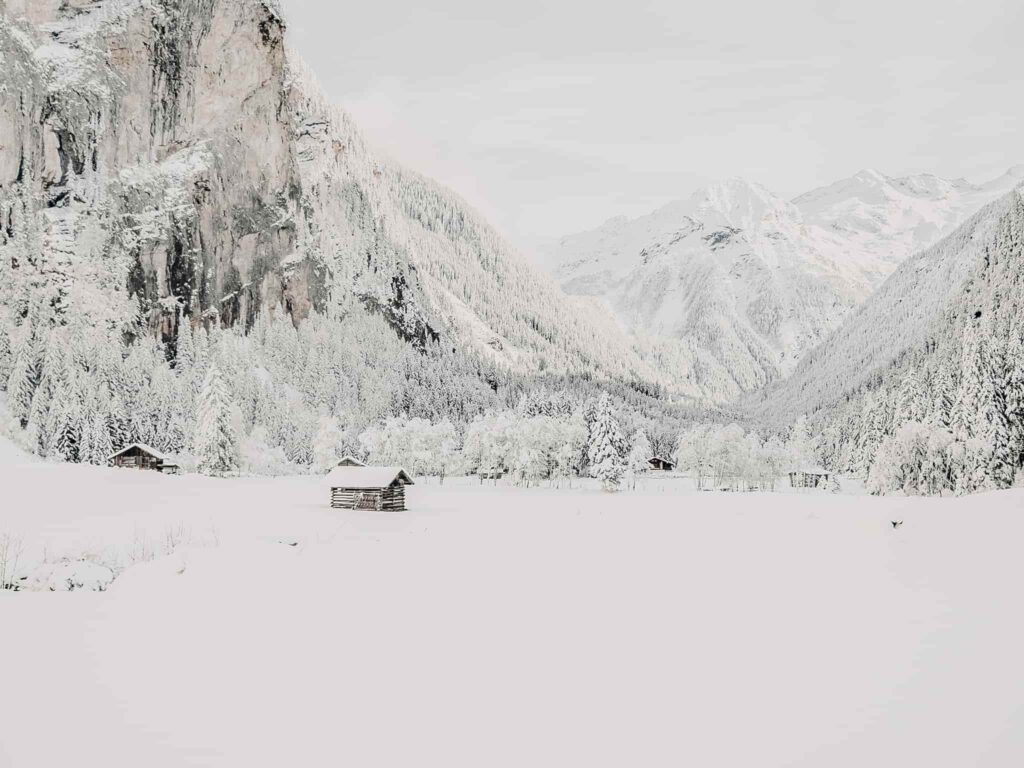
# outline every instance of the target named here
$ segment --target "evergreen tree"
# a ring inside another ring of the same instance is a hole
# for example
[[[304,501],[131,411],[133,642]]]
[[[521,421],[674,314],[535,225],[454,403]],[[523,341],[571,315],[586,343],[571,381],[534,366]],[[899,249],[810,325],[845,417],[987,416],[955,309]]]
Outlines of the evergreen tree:
[[[0,319],[0,389],[6,389],[8,380],[11,374],[14,362],[10,335],[1,317]]]
[[[796,421],[791,430],[787,446],[791,461],[795,467],[812,465],[816,463],[816,449],[814,440],[811,434],[807,416],[803,415]]]
[[[597,405],[593,422],[591,426],[588,453],[591,476],[598,478],[601,482],[604,490],[613,491],[618,489],[625,469],[625,462],[623,456],[624,441],[619,424],[613,412],[610,396],[606,393],[601,396]]]
[[[106,466],[108,460],[115,450],[110,437],[110,433],[105,415],[100,412],[96,412],[89,423],[83,426],[89,438],[86,442],[87,448],[80,457],[80,461],[100,466]]]
[[[238,441],[232,421],[231,406],[222,377],[215,363],[210,366],[200,394],[194,441],[194,449],[198,460],[197,467],[202,474],[213,476],[225,476],[237,473],[239,449]]]
[[[951,415],[953,404],[953,385],[948,369],[945,365],[941,365],[931,379],[931,399],[928,410],[927,422],[935,427],[949,428],[952,420]]]
[[[993,488],[1007,488],[1012,484],[1015,472],[1015,457],[1011,442],[1011,427],[1007,415],[1005,362],[1000,341],[993,337],[991,342],[983,346],[984,357],[982,361],[982,384],[979,399],[980,408],[978,434],[989,448],[985,470],[986,482]]]
[[[340,458],[344,439],[344,435],[342,431],[337,417],[331,416],[325,416],[320,419],[313,450],[315,467],[322,472],[331,469]]]
[[[13,415],[18,419],[22,428],[27,426],[34,396],[42,375],[42,355],[41,343],[34,326],[29,331],[14,360],[10,377],[7,384],[9,406]]]
[[[897,408],[898,419],[904,421],[922,421],[926,410],[925,396],[917,371],[910,366],[905,373],[900,383]]]
[[[960,382],[954,403],[951,420],[951,426],[957,439],[963,442],[974,436],[982,394],[984,374],[982,356],[982,347],[976,328],[972,325],[968,325],[963,332],[960,372]]]
[[[636,477],[650,468],[649,462],[652,457],[652,451],[650,442],[644,430],[637,430],[631,438],[631,448],[626,460],[626,474],[629,479],[631,486],[635,487]]]

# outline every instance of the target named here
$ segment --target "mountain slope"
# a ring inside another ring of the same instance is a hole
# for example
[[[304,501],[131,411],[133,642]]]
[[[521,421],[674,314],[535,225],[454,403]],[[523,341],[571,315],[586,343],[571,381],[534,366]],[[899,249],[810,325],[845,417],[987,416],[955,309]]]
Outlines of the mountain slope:
[[[341,321],[355,312],[383,317],[408,343],[464,350],[520,372],[579,372],[623,380],[641,379],[667,385],[687,381],[689,360],[677,354],[673,371],[641,360],[628,336],[592,301],[567,299],[550,279],[527,264],[464,202],[432,182],[373,155],[346,114],[326,103],[313,77],[284,43],[285,23],[275,3],[262,0],[7,0],[0,32],[0,56],[9,75],[0,94],[0,248],[4,307],[22,308],[42,297],[60,314],[77,311],[132,333],[137,316],[173,350],[180,323],[252,326],[258,314],[282,305],[298,323],[313,312]]]
[[[818,423],[824,457],[837,469],[867,472],[875,465],[885,469],[886,477],[873,477],[876,489],[914,492],[965,491],[1009,485],[1024,459],[1024,230],[1024,185],[985,207],[946,239],[906,261],[828,340],[805,359],[791,378],[748,400],[749,411],[783,421],[808,411]],[[905,475],[894,477],[889,471],[894,464]],[[921,463],[925,459],[931,475],[923,476]],[[910,450],[915,459],[893,455]]]
[[[984,260],[1002,220],[1008,213],[1019,193],[1012,192],[985,207],[940,242],[906,260],[881,287],[817,348],[810,352],[790,377],[765,391],[749,397],[750,402],[763,402],[766,411],[785,419],[800,413],[832,405],[876,380],[891,365],[931,336],[950,304],[962,297],[968,277]]]
[[[949,182],[927,175],[898,179],[869,171],[786,202],[760,186],[736,178],[698,192],[688,201],[671,203],[649,215],[632,221],[619,217],[593,231],[563,238],[546,253],[547,265],[568,292],[604,298],[627,328],[690,341],[696,355],[710,358],[727,376],[725,396],[752,390],[791,372],[803,355],[836,328],[844,316],[866,298],[903,259],[937,239],[986,202],[1010,189],[1024,174],[1023,166],[988,184],[976,186],[963,181]]]

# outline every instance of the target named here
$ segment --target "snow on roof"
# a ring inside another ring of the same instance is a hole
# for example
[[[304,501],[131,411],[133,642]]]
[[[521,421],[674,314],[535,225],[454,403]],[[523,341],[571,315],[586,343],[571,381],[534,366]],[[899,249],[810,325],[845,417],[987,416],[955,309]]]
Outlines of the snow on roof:
[[[336,466],[341,466],[345,465],[350,466],[366,466],[365,462],[358,459],[351,455],[347,455],[336,461]]]
[[[395,480],[400,480],[404,484],[409,485],[414,484],[410,476],[400,467],[339,466],[335,468],[328,473],[325,479],[325,484],[332,488],[347,488],[362,489],[385,488],[391,485]]]
[[[134,443],[107,457],[108,461],[127,452],[128,451],[137,448],[163,461],[170,461],[170,457],[146,444],[140,443]]]
[[[652,456],[648,461],[660,461],[664,463],[671,464],[675,463],[673,460],[659,456]]]

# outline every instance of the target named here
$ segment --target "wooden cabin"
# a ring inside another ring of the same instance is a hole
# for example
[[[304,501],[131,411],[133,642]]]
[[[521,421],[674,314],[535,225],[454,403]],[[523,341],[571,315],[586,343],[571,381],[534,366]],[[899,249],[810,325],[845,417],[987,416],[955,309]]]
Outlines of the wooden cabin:
[[[147,470],[170,474],[180,474],[180,467],[171,460],[169,456],[147,445],[139,443],[135,443],[108,457],[108,464],[113,467]]]
[[[675,463],[667,459],[656,456],[649,459],[649,465],[651,470],[660,471],[673,471],[675,468]]]
[[[830,472],[823,468],[816,466],[810,466],[790,470],[788,474],[790,486],[794,488],[822,488],[826,486],[830,477]]]
[[[365,463],[350,455],[347,455],[339,460],[335,466],[340,467],[355,466],[362,467],[366,467]]]
[[[332,508],[383,511],[406,511],[404,486],[414,484],[410,476],[400,467],[340,466],[330,471],[326,478],[326,484],[330,488]]]

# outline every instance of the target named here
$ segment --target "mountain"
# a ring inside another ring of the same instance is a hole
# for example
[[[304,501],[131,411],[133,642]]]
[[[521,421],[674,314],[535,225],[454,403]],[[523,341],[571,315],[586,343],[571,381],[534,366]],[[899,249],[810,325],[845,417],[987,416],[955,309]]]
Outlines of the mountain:
[[[1024,176],[1024,165],[987,184],[974,185],[962,180],[948,181],[929,175],[892,178],[870,170],[786,202],[759,185],[735,178],[700,190],[688,200],[674,202],[638,219],[615,218],[593,231],[565,237],[546,248],[541,258],[568,293],[603,298],[628,330],[685,340],[705,370],[715,370],[719,382],[699,382],[710,395],[724,398],[755,389],[792,372],[803,355],[819,343],[907,257],[937,240],[985,203],[1006,192]]]
[[[527,263],[466,203],[434,182],[373,154],[349,116],[326,102],[314,78],[285,42],[285,21],[274,1],[248,0],[0,0],[0,55],[5,74],[0,93],[0,302],[17,326],[29,304],[43,302],[61,319],[75,312],[133,335],[137,318],[173,352],[181,324],[251,328],[260,315],[281,306],[297,324],[314,313],[342,323],[364,315],[380,318],[412,347],[434,345],[524,374],[578,373],[601,378],[686,386],[689,362],[684,355],[662,357],[657,366],[642,357],[604,309],[592,300],[567,298],[547,276]]]
[[[804,359],[791,377],[744,401],[749,413],[781,425],[807,412],[817,424],[823,457],[837,470],[870,473],[874,489],[929,493],[951,490],[962,492],[1008,485],[1024,463],[1024,180],[1019,187],[986,206],[939,243],[911,257],[821,345]]]

